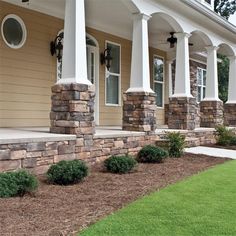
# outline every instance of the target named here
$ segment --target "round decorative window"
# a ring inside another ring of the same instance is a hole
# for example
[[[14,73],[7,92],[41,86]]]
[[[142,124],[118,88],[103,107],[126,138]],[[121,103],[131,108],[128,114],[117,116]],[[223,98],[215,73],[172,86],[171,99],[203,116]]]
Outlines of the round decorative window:
[[[1,26],[1,32],[4,42],[10,47],[14,49],[18,49],[22,47],[24,44],[25,43],[27,34],[25,25],[22,19],[16,15],[12,14],[8,15],[3,19]]]

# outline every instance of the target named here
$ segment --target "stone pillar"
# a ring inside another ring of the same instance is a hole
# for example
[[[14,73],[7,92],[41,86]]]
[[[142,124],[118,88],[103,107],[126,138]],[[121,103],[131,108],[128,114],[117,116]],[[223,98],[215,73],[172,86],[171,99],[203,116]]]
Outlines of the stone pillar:
[[[156,96],[154,93],[142,92],[131,93],[127,92],[128,93],[124,93],[124,95],[123,102],[124,100],[123,109],[123,130],[134,131],[146,132],[150,133],[155,132],[156,126]]]
[[[124,95],[123,102],[123,130],[134,131],[150,132],[154,132],[156,128],[156,103],[155,94],[150,87],[150,73],[149,64],[148,29],[148,21],[151,17],[144,14],[134,14],[133,29],[132,57],[131,68],[131,72],[130,87]]]
[[[171,129],[184,129],[191,130],[195,129],[196,99],[191,95],[190,88],[190,80],[189,57],[189,49],[188,40],[190,35],[186,33],[176,33],[175,35],[177,39],[176,60],[175,86],[174,93],[169,99],[169,112],[168,127]]]
[[[95,95],[94,90],[94,86],[91,86],[79,84],[57,84],[52,87],[52,107],[50,115],[51,125],[50,132],[54,133],[67,134],[75,134],[79,138],[92,139],[95,132],[94,111],[94,101]]]
[[[200,105],[201,119],[200,126],[203,127],[209,127],[213,128],[218,125],[222,125],[224,120],[223,109],[223,102],[219,99],[218,90],[218,79],[217,58],[217,53],[218,47],[212,46],[206,48],[207,50],[207,65],[206,86],[206,95],[203,101],[201,101]]]
[[[232,126],[236,126],[236,57],[234,56],[230,57],[229,58],[230,62],[229,69],[229,83],[228,96],[228,100],[224,106],[224,119],[225,125]]]

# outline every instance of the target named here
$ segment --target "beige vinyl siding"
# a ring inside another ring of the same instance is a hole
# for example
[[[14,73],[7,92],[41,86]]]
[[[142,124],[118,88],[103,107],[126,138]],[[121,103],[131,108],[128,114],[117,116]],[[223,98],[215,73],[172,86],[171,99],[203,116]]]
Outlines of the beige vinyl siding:
[[[49,47],[50,41],[54,39],[57,34],[57,32],[63,28],[63,21],[59,19],[33,11],[18,7],[1,1],[0,4],[0,22],[7,14],[15,14],[22,18],[26,26],[27,32],[27,39],[25,45],[20,49],[15,50],[8,47],[7,46],[0,35],[0,127],[14,127],[37,126],[49,126],[50,123],[49,118],[50,107],[51,87],[56,81],[56,58],[50,55]]]

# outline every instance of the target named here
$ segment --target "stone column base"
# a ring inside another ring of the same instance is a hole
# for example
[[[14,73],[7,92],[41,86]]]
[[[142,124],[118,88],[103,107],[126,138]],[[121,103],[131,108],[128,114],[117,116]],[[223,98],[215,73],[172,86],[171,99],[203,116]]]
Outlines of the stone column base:
[[[95,97],[94,86],[90,86],[82,84],[57,84],[52,87],[52,98],[51,96],[52,104],[50,116],[51,124],[50,132],[54,133],[67,134],[74,134],[78,137],[90,136],[92,137],[95,132],[94,111],[94,99]]]
[[[236,104],[226,104],[228,103],[224,104],[224,122],[226,126],[231,126],[236,127]]]
[[[221,101],[201,101],[200,106],[201,117],[201,121],[200,126],[203,127],[215,128],[218,125],[223,125],[224,121],[224,117],[223,110],[224,112],[223,102]]]
[[[171,129],[176,129],[193,130],[195,129],[195,125],[196,107],[196,98],[192,97],[191,98],[187,97],[173,97],[169,98],[169,110],[168,127]]]
[[[138,92],[132,92],[130,93],[124,93],[123,100],[123,124],[122,126],[123,130],[131,131],[150,132],[155,132],[156,126],[156,96],[154,93]]]

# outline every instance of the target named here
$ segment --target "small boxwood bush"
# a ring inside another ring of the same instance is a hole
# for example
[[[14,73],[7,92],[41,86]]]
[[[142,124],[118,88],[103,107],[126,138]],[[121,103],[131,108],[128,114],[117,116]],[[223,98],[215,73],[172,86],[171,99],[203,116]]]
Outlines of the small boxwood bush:
[[[182,156],[183,155],[184,149],[186,145],[185,138],[186,137],[178,132],[171,132],[167,134],[167,138],[169,142],[168,147],[169,156],[172,157],[178,158]]]
[[[78,183],[88,175],[88,168],[84,162],[79,160],[73,160],[71,161],[60,161],[59,163],[52,165],[49,169],[47,173],[48,181],[53,184],[64,185],[69,185]]]
[[[16,172],[12,172],[0,173],[0,198],[6,198],[19,196],[23,196],[27,193],[33,192],[33,191],[37,189],[38,185],[38,181],[37,181],[36,177],[24,170],[21,170]]]
[[[226,127],[222,125],[221,126],[217,126],[216,128],[217,140],[217,144],[224,146],[236,145],[236,137],[233,133],[232,130],[231,130]]]
[[[107,171],[108,171],[112,173],[124,174],[129,172],[134,168],[137,163],[137,162],[135,159],[130,156],[112,156],[105,160],[104,165]]]
[[[163,161],[167,156],[168,158],[168,152],[165,150],[159,147],[154,146],[150,145],[148,145],[141,149],[138,154],[137,157],[138,162],[145,163],[159,163],[163,162]]]

